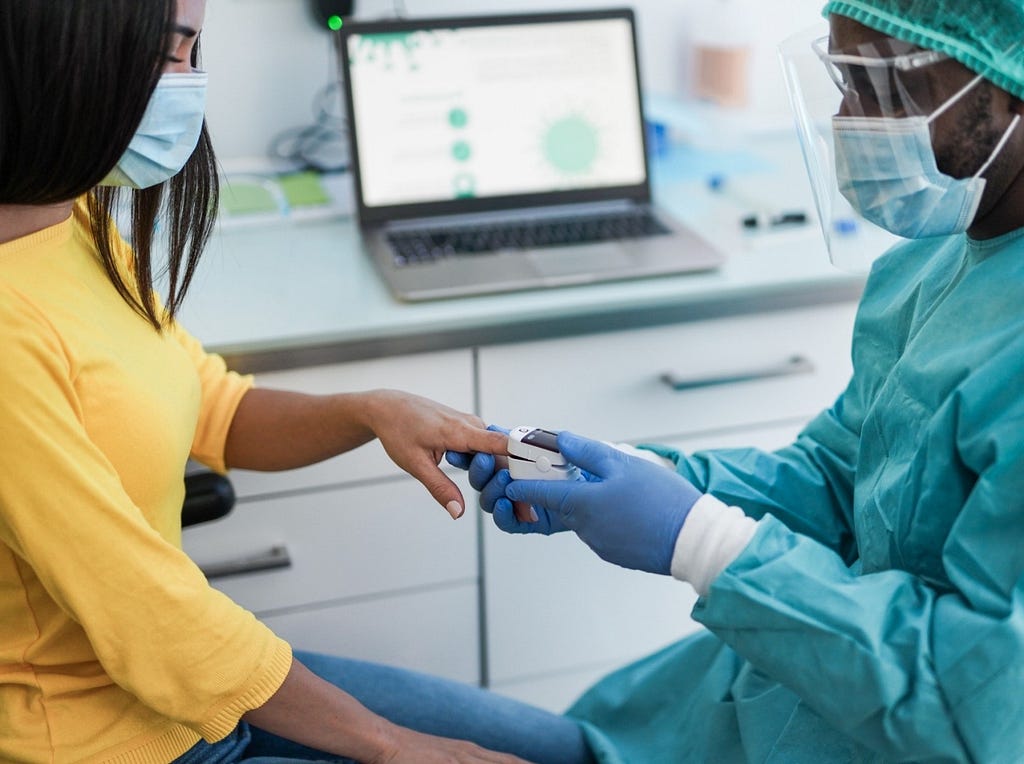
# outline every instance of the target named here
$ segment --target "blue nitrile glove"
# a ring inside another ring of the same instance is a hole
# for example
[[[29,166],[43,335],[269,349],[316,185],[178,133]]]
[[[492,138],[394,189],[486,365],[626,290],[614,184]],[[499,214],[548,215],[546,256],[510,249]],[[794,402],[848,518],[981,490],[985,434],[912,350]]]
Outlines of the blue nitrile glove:
[[[494,455],[483,453],[472,453],[452,451],[445,451],[445,457],[447,462],[458,469],[469,470],[469,477],[471,485],[478,491],[482,489],[495,470]],[[490,424],[486,429],[490,431],[503,433],[508,436],[510,430],[498,425]],[[479,457],[486,457],[485,461],[480,461],[475,469],[471,469]]]
[[[670,469],[620,451],[611,446],[563,431],[558,437],[559,449],[566,459],[581,468],[587,476],[584,481],[511,481],[505,491],[507,499],[531,503],[540,514],[545,509],[552,517],[552,522],[560,522],[573,531],[604,560],[628,568],[668,575],[677,539],[690,510],[702,494],[684,478]]]
[[[468,470],[474,454],[472,453],[453,451],[445,451],[445,460],[451,465],[462,470]]]
[[[506,495],[507,488],[513,482],[508,469],[499,469],[480,492],[480,506],[486,512],[492,513],[495,525],[504,532],[516,534],[529,534],[534,533],[549,535],[568,530],[556,514],[541,507],[530,507],[537,519],[533,521],[518,519],[513,504]],[[528,506],[526,502],[522,502],[524,507]]]
[[[486,474],[488,479],[493,470],[493,456],[489,454],[481,454],[453,451],[446,451],[445,454],[446,461],[451,465],[459,469],[466,470],[470,469],[474,457],[481,456],[491,457],[491,465],[490,472]],[[498,425],[491,424],[487,426],[487,430],[495,432],[500,432],[508,435],[510,430]],[[474,474],[470,472],[470,482],[477,491],[481,490],[486,478],[479,485],[473,482]]]
[[[468,470],[470,485],[479,492],[479,501],[481,509],[493,515],[493,520],[498,528],[509,533],[539,533],[545,535],[567,530],[556,516],[542,509],[533,509],[538,519],[534,522],[520,521],[517,517],[512,503],[505,495],[505,489],[512,480],[507,469],[498,469],[495,458],[492,454],[486,453],[469,454],[458,452],[446,452],[446,460],[455,467]],[[489,425],[487,429],[508,434],[508,429],[495,425]]]

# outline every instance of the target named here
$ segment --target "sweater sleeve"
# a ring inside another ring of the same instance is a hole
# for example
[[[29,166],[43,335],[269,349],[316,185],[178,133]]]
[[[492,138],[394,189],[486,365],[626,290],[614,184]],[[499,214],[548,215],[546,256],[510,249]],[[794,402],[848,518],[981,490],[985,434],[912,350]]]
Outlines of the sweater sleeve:
[[[242,714],[265,703],[283,682],[291,663],[290,647],[249,613],[209,586],[201,572],[181,550],[158,533],[128,496],[112,464],[88,436],[73,379],[72,364],[59,335],[29,301],[9,292],[0,295],[0,343],[5,351],[0,370],[0,460],[6,477],[0,481],[0,539],[39,582],[51,599],[83,630],[101,665],[114,682],[158,712],[191,727],[208,740],[218,740],[233,729]]]
[[[221,473],[227,471],[224,453],[231,422],[242,398],[252,388],[254,381],[251,375],[243,376],[228,370],[221,356],[206,352],[199,341],[175,322],[170,329],[178,342],[183,347],[197,370],[202,391],[199,418],[191,451],[192,458]]]

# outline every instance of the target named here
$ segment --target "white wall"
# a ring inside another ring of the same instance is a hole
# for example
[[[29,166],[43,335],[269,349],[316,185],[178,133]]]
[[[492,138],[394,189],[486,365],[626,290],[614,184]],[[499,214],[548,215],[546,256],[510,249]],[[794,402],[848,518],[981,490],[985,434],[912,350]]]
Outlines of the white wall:
[[[210,73],[208,120],[221,159],[263,155],[273,137],[283,130],[312,122],[314,95],[335,74],[328,35],[313,24],[305,0],[208,0],[207,19],[203,38],[204,64]],[[689,83],[690,31],[700,24],[708,0],[634,0],[640,37],[642,73],[646,91],[685,95]],[[787,109],[774,46],[792,32],[818,21],[822,0],[728,0],[743,7],[736,20],[757,32],[752,61],[752,102],[756,112],[777,112]],[[463,0],[403,0],[410,16],[442,15],[619,6],[628,3],[603,0]],[[392,13],[393,0],[357,0],[357,17],[372,18]]]

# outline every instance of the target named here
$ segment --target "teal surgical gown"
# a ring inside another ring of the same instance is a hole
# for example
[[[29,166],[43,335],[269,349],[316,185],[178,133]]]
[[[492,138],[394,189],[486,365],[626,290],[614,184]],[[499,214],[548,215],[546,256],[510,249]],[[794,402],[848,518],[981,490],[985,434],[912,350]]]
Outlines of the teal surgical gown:
[[[1024,230],[993,240],[978,243],[962,236],[903,243],[875,262],[858,311],[852,344],[853,376],[833,406],[810,422],[793,445],[772,453],[748,449],[715,450],[688,456],[662,449],[694,485],[762,520],[752,541],[697,602],[693,614],[708,630],[601,679],[568,712],[583,721],[601,762],[637,764],[692,762],[1024,762]]]

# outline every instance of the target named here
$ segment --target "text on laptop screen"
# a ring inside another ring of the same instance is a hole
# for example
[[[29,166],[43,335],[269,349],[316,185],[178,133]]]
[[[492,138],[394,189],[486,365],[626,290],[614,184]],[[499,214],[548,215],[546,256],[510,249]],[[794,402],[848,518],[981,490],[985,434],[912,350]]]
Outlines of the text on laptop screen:
[[[364,205],[371,207],[596,188],[630,186],[645,182],[646,174],[632,28],[628,19],[601,19],[354,34],[348,40],[350,82]]]

